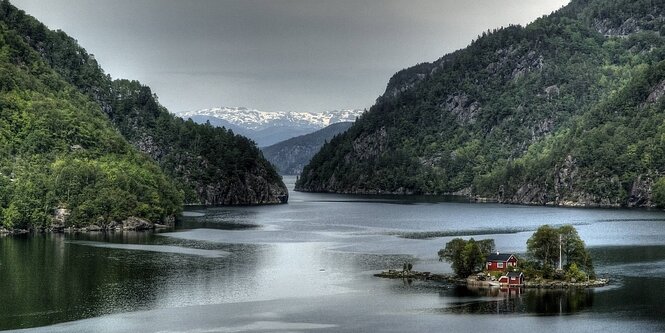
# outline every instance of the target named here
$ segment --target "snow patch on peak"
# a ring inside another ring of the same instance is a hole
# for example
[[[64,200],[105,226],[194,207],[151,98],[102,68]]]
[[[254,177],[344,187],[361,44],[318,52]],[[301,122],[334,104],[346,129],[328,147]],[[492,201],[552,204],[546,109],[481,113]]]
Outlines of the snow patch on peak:
[[[310,127],[318,129],[340,122],[345,122],[354,121],[365,111],[357,109],[349,109],[329,111],[319,113],[301,112],[269,112],[243,107],[219,107],[213,108],[181,112],[175,115],[186,119],[196,116],[203,116],[212,117],[224,120],[235,125],[254,130],[259,130],[270,127],[277,126],[293,126]]]

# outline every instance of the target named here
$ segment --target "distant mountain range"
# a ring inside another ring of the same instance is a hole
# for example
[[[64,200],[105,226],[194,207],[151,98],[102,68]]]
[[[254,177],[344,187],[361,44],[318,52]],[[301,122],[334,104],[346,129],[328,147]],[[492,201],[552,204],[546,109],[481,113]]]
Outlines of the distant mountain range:
[[[181,112],[176,115],[185,119],[189,118],[198,123],[205,123],[209,121],[212,125],[229,129],[238,134],[249,137],[261,147],[266,147],[291,138],[313,132],[335,123],[346,122],[352,122],[364,112],[364,110],[356,109],[337,110],[318,113],[302,112],[268,112],[242,107],[219,107],[215,108]]]
[[[353,122],[343,122],[330,125],[322,129],[312,133],[292,138],[267,147],[262,148],[263,153],[265,158],[272,163],[280,174],[285,175],[297,175],[301,173],[303,168],[320,149],[323,145],[334,137],[344,132],[353,125]]]

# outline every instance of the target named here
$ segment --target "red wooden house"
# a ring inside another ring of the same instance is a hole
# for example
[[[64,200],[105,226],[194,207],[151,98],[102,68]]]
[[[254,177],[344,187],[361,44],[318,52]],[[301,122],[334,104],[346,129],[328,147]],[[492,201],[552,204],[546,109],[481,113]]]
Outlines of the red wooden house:
[[[505,275],[500,277],[498,281],[501,285],[507,285],[511,286],[516,285],[520,285],[524,284],[524,276],[522,272],[509,272]]]
[[[510,253],[504,254],[498,252],[492,253],[487,256],[486,269],[489,271],[504,271],[510,268],[517,266],[517,259],[514,255]]]

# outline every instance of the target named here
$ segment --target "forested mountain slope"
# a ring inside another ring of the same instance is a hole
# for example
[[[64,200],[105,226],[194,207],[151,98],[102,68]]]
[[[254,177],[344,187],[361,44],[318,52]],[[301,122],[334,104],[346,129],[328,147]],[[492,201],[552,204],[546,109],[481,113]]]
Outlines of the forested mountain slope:
[[[345,131],[352,126],[353,122],[342,122],[330,125],[315,132],[291,138],[267,147],[262,148],[263,154],[276,168],[280,174],[289,175],[299,175],[304,167],[326,142]]]
[[[424,63],[399,72],[392,77],[383,96],[349,131],[325,145],[304,170],[296,189],[306,191],[365,193],[453,193],[493,198],[504,202],[541,204],[650,206],[654,204],[652,184],[658,184],[665,170],[660,132],[663,108],[660,98],[663,83],[658,76],[665,53],[665,1],[574,0],[567,6],[524,27],[514,26],[485,33],[467,47],[431,63]]]
[[[154,162],[131,146],[112,126],[99,106],[55,73],[25,41],[21,36],[0,22],[0,229],[43,229],[64,227],[65,221],[54,219],[57,208],[68,213],[67,226],[83,226],[93,224],[103,227],[119,224],[131,217],[136,217],[154,222],[171,222],[182,206],[183,194]]]
[[[7,0],[0,2],[0,19],[7,28],[20,37],[38,56],[64,79],[97,103],[122,135],[133,145],[153,158],[169,176],[173,178],[184,191],[186,203],[217,204],[257,204],[285,202],[288,198],[287,189],[274,169],[262,156],[260,151],[253,142],[224,129],[206,125],[200,125],[175,117],[159,104],[156,97],[149,88],[135,81],[113,80],[103,72],[93,57],[80,47],[76,41],[61,31],[51,31],[38,21],[12,6]]]

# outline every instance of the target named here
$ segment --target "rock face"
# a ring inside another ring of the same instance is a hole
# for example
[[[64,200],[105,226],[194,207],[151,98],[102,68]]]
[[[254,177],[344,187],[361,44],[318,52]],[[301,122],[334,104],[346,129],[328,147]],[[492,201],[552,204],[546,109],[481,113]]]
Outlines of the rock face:
[[[54,229],[59,229],[63,228],[67,224],[67,220],[71,213],[71,211],[65,208],[56,208],[54,211],[53,221],[52,225]]]
[[[99,106],[119,133],[136,148],[154,159],[173,182],[181,186],[187,203],[226,204],[255,204],[284,202],[288,197],[288,192],[280,177],[263,157],[254,143],[250,140],[223,129],[187,122],[171,114],[160,104],[150,88],[136,81],[122,80],[112,80],[110,76],[106,75],[95,59],[72,38],[61,32],[52,31],[5,1],[3,5],[3,23],[18,33],[20,38],[30,47],[64,80]],[[71,150],[87,149],[84,144]],[[115,146],[107,149],[121,149]]]
[[[665,81],[661,81],[653,90],[649,95],[647,99],[647,103],[652,104],[658,102],[665,94]]]
[[[448,95],[444,102],[439,105],[445,111],[452,113],[460,123],[467,124],[474,124],[477,116],[480,111],[480,103],[471,99],[471,97],[464,93],[460,93],[452,95]]]
[[[586,188],[579,183],[585,178],[579,174],[579,168],[576,160],[569,154],[564,161],[555,168],[553,184],[541,183],[543,184],[531,183],[521,184],[513,194],[507,196],[502,185],[497,191],[496,201],[503,203],[533,205],[541,205],[575,207],[640,207],[653,208],[656,204],[652,201],[653,185],[660,176],[656,174],[638,174],[631,183],[630,191],[626,200],[619,197],[609,198],[590,194]],[[622,185],[617,181],[611,180],[610,184],[620,191]]]
[[[542,69],[544,65],[544,56],[537,54],[537,52],[532,50],[527,53],[526,55],[519,59],[517,64],[513,70],[511,77],[514,80],[516,80],[523,77],[530,72]]]
[[[387,148],[388,135],[385,127],[382,127],[376,132],[361,136],[357,138],[352,142],[353,154],[356,158],[363,160],[368,160],[376,158],[385,152]],[[349,160],[352,156],[348,156]]]
[[[275,170],[265,159],[252,141],[221,128],[187,122],[175,117],[159,106],[150,89],[135,82],[115,81],[113,90],[115,95],[111,108],[111,119],[119,123],[123,133],[133,145],[156,160],[166,173],[187,186],[185,198],[186,203],[209,205],[252,205],[286,203],[288,199],[288,190]],[[149,126],[151,118],[145,119],[134,116],[138,114],[152,115],[154,121],[165,124],[163,128]],[[133,103],[128,113],[127,100]],[[163,134],[169,127],[169,134]],[[129,114],[123,114],[119,110],[123,110]],[[180,133],[175,136],[171,132]],[[114,112],[120,115],[113,116]]]
[[[201,204],[208,205],[248,205],[271,204],[280,204],[288,202],[288,192],[282,187],[276,184],[267,182],[264,178],[258,175],[248,175],[243,181],[239,180],[232,182],[209,182],[205,184],[200,184],[196,186],[197,195],[201,200]]]
[[[338,139],[326,144],[304,169],[295,187],[300,191],[351,193],[464,194],[478,200],[540,205],[650,207],[660,195],[665,162],[665,154],[661,144],[665,131],[662,126],[662,108],[665,98],[665,64],[660,56],[665,50],[665,3],[659,2],[616,0],[573,0],[570,4],[549,16],[540,18],[526,27],[512,26],[485,33],[464,49],[453,52],[431,63],[423,63],[397,72],[389,81],[385,91],[372,108]],[[628,74],[637,64],[642,70]],[[609,74],[607,65],[616,66]]]
[[[605,19],[604,20],[600,19],[595,20],[594,25],[595,29],[600,33],[606,36],[611,37],[626,37],[631,34],[637,33],[641,30],[641,26],[639,22],[634,18],[630,17],[623,22],[619,25],[614,24],[611,20]]]
[[[125,230],[146,230],[154,228],[154,224],[146,220],[139,218],[135,217],[131,217],[126,220],[122,222],[122,228]]]
[[[652,191],[654,183],[654,177],[651,175],[638,175],[633,184],[629,196],[628,207],[654,207],[654,203],[652,201]]]

